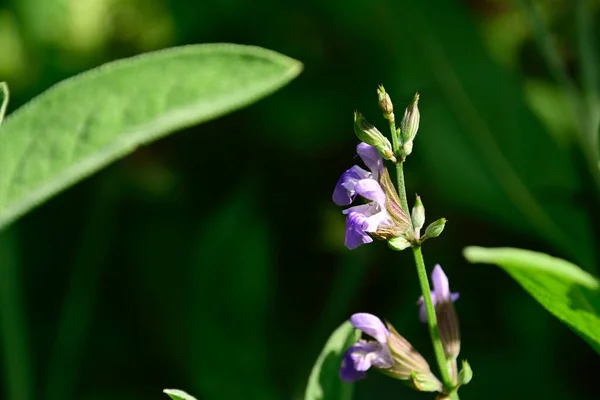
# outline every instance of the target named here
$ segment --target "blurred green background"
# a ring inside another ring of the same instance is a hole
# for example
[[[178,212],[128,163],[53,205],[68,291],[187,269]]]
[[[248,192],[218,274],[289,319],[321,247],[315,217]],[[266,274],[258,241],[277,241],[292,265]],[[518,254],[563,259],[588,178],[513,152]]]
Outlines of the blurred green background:
[[[355,162],[352,114],[356,108],[383,131],[387,125],[377,107],[375,88],[382,82],[400,111],[420,91],[421,126],[414,150],[405,166],[409,197],[421,195],[430,221],[444,216],[450,220],[442,237],[426,244],[424,254],[429,267],[441,262],[460,298],[457,304],[463,335],[462,354],[474,368],[474,381],[460,392],[464,399],[545,398],[591,398],[597,391],[598,355],[494,266],[468,265],[460,254],[465,245],[524,247],[566,258],[597,274],[598,226],[597,141],[585,142],[597,95],[594,41],[597,37],[598,2],[540,1],[536,8],[566,73],[566,84],[536,43],[535,19],[528,2],[480,1],[282,1],[100,0],[3,0],[0,4],[0,78],[11,86],[10,111],[56,82],[104,62],[160,48],[191,43],[224,42],[259,45],[296,58],[306,65],[300,78],[271,97],[234,114],[182,132],[141,149],[43,205],[0,234],[1,387],[6,400],[164,399],[161,389],[176,386],[204,399],[300,399],[311,367],[330,332],[353,312],[368,311],[387,319],[423,353],[431,357],[427,329],[418,322],[415,302],[420,293],[410,252],[393,253],[381,242],[350,252],[343,247],[344,219],[330,197],[338,176]],[[355,398],[432,398],[405,388],[399,383],[374,373],[356,386]],[[589,113],[572,108],[572,92],[581,93]]]

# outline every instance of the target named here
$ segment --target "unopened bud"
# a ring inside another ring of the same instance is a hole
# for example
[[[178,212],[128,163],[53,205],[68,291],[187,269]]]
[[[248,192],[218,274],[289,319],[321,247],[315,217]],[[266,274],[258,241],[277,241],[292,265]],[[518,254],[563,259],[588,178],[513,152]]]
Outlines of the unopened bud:
[[[420,230],[423,226],[425,221],[425,210],[420,198],[417,194],[415,203],[411,215],[412,223],[416,237],[419,238],[420,234]]]
[[[459,377],[458,382],[460,386],[465,385],[469,383],[472,379],[473,375],[473,372],[469,364],[466,360],[462,360],[462,368],[459,374]]]
[[[354,117],[354,131],[359,140],[376,148],[384,159],[396,162],[396,159],[394,155],[390,141],[374,126],[367,121],[359,112],[355,112]]]
[[[410,242],[403,236],[397,236],[388,240],[388,245],[391,249],[399,251],[401,251],[412,246]]]
[[[378,96],[378,102],[379,106],[383,113],[385,118],[388,119],[393,118],[393,105],[390,97],[388,93],[387,93],[382,85],[380,85],[377,90]]]
[[[436,309],[436,314],[440,335],[440,337],[446,356],[452,361],[456,360],[460,352],[460,348],[461,344],[460,339],[460,333],[458,317],[452,301],[444,301],[437,304]]]
[[[441,218],[428,225],[427,228],[426,227],[424,238],[433,238],[437,237],[443,232],[445,225],[447,221],[445,218]]]
[[[420,113],[418,107],[419,94],[416,93],[410,105],[406,108],[405,113],[400,125],[403,144],[404,143],[412,142],[417,133],[419,127],[420,119]]]
[[[394,363],[392,367],[381,371],[386,374],[397,379],[409,381],[416,390],[433,392],[442,390],[442,384],[431,371],[428,363],[408,341],[398,333],[392,325],[387,322],[387,327],[390,333],[388,337],[388,344]]]

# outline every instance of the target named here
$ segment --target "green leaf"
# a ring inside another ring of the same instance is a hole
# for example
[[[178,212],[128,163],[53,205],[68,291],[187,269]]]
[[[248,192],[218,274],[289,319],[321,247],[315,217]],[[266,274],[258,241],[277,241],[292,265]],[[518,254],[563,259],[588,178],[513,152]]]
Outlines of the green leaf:
[[[140,145],[148,143],[176,130],[213,119],[247,105],[277,90],[300,73],[302,66],[298,61],[262,48],[228,44],[208,44],[179,47],[146,54],[107,64],[58,84],[10,115],[0,129],[0,227],[5,226],[38,204],[118,158],[128,154]]]
[[[4,118],[9,99],[9,92],[8,85],[4,82],[0,82],[0,124],[1,124]]]
[[[498,265],[510,275],[544,307],[551,313],[571,328],[600,353],[600,299],[599,292],[600,284],[598,279],[570,262],[541,253],[515,248],[496,248],[466,247],[463,252],[466,259],[471,262],[487,263]]]
[[[181,390],[177,389],[165,389],[162,391],[174,400],[197,400],[196,398]]]
[[[359,330],[354,329],[350,322],[346,321],[334,331],[327,341],[314,366],[311,372],[305,394],[305,400],[349,400],[352,396],[353,385],[342,381],[339,376],[339,371],[342,355],[345,350],[359,340],[361,334]]]

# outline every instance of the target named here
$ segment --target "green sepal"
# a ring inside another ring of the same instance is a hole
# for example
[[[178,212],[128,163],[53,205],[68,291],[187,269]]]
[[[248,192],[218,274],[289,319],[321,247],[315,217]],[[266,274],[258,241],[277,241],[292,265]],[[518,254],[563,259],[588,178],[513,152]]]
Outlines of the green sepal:
[[[403,236],[397,236],[388,240],[388,246],[392,249],[397,251],[401,251],[406,249],[412,246],[412,244]]]
[[[466,360],[462,360],[462,367],[460,373],[459,371],[458,384],[460,386],[468,384],[472,379],[473,375],[473,372],[469,364]]]
[[[359,112],[355,112],[354,117],[354,131],[359,140],[376,148],[379,152],[383,159],[393,161],[391,162],[396,162],[396,158],[392,149],[392,146],[389,140],[374,126],[367,121]]]

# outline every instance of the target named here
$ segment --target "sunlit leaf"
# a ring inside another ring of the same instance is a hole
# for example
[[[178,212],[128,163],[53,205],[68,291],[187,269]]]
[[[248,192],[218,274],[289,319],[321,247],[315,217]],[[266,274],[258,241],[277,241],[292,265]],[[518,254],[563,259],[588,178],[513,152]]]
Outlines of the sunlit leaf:
[[[311,372],[305,394],[305,400],[349,400],[352,396],[353,384],[342,382],[339,376],[339,369],[343,352],[360,338],[360,331],[356,330],[347,320],[335,330],[329,338],[318,358]]]
[[[107,64],[58,84],[22,107],[7,118],[0,129],[0,227],[4,226],[46,199],[136,148],[179,129],[210,120],[247,105],[273,92],[297,76],[301,69],[301,64],[293,59],[262,48],[227,44],[207,44],[179,47],[146,54]]]
[[[169,396],[173,400],[197,400],[196,398],[181,390],[177,389],[164,389],[163,392]]]
[[[600,353],[600,285],[598,279],[570,262],[541,253],[515,248],[496,248],[466,247],[463,254],[471,263],[486,263],[498,265],[508,273],[544,307],[563,322],[569,326]]]

